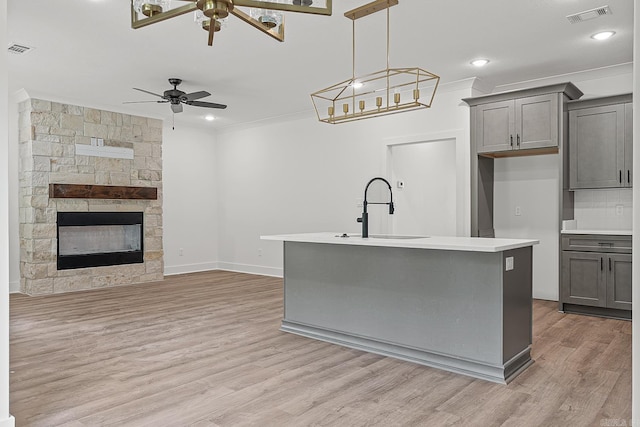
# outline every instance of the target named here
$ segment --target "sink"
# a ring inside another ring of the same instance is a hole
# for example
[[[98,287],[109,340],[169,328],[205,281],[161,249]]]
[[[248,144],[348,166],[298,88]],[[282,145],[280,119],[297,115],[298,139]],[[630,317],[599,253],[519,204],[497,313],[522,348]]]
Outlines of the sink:
[[[370,233],[369,238],[384,239],[419,239],[428,238],[428,236],[419,236],[397,235],[379,235],[371,234]],[[335,237],[345,238],[350,237],[361,237],[361,234],[344,234],[342,235],[336,235]]]
[[[369,235],[369,238],[390,239],[417,239],[428,238],[428,236],[417,236],[397,235]],[[357,236],[360,237],[360,235]]]

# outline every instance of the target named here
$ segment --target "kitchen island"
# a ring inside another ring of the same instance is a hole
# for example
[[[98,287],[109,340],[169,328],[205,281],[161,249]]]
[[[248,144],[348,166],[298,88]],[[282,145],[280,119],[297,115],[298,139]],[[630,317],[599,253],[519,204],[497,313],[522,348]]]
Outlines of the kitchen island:
[[[537,244],[537,240],[448,237],[374,236],[367,238],[339,233],[309,233],[261,237],[265,240],[284,241],[284,316],[280,330],[362,350],[398,358],[499,383],[507,383],[532,363],[530,352],[532,336],[532,245]]]

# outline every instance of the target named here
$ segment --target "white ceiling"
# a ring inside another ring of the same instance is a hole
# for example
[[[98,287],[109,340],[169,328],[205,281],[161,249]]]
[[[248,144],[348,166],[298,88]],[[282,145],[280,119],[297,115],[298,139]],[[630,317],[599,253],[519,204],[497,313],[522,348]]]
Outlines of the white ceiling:
[[[172,119],[168,104],[123,104],[123,101],[153,100],[152,96],[131,89],[136,87],[159,93],[170,88],[167,79],[175,76],[184,80],[181,89],[187,92],[206,90],[214,95],[201,100],[229,104],[227,110],[214,110],[185,106],[185,111],[175,116],[176,124],[223,127],[312,110],[310,93],[351,77],[351,21],[343,16],[344,12],[364,4],[369,0],[335,0],[332,17],[290,13],[286,15],[286,41],[281,44],[232,16],[216,38],[213,48],[206,45],[207,34],[186,15],[136,30],[131,29],[129,2],[125,0],[8,0],[8,41],[35,47],[26,55],[9,55],[9,82],[11,92],[25,88],[30,95],[139,115]],[[391,8],[391,67],[420,67],[442,76],[441,84],[477,76],[490,86],[499,85],[632,62],[633,2],[629,0],[400,0],[400,5]],[[356,75],[382,70],[385,63],[385,14],[378,13],[357,21]],[[565,16],[608,4],[614,14],[571,25]],[[600,30],[613,30],[618,33],[608,41],[598,42],[588,36]],[[489,58],[492,62],[482,70],[472,67],[468,62],[475,57]],[[205,125],[203,116],[212,111],[218,119]]]

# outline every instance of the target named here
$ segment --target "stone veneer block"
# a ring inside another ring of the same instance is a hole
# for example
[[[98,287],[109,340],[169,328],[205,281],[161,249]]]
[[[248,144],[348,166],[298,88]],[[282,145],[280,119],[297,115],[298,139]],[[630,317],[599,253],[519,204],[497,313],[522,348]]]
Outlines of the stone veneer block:
[[[19,104],[19,151],[21,159],[19,164],[20,184],[19,194],[21,291],[31,295],[40,295],[163,280],[162,217],[162,121],[153,119],[37,99],[29,99]],[[56,223],[58,211],[70,212],[107,211],[143,211],[145,219],[145,251],[143,264],[136,264],[66,270],[57,270],[56,264],[57,236]],[[157,192],[157,200],[62,199],[49,197],[49,184],[101,185],[117,185],[125,187],[154,187]],[[91,144],[91,137],[103,138],[108,146],[134,148],[134,160],[97,158],[75,155],[75,144]]]

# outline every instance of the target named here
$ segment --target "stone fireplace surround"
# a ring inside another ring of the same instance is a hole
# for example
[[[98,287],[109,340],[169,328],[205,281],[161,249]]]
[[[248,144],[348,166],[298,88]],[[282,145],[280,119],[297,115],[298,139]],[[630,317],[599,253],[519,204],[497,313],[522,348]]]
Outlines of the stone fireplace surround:
[[[31,98],[19,105],[19,131],[20,163],[19,167],[20,247],[21,292],[31,295],[40,295],[163,280],[162,215],[162,121],[153,119]],[[56,221],[58,212],[144,212],[144,263],[57,271]],[[49,197],[49,184],[71,184],[113,186],[149,187],[157,189],[157,200],[122,199],[58,198]],[[133,159],[88,156],[76,154],[76,144],[91,145],[91,137],[104,139],[104,146],[133,149]]]

